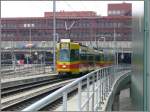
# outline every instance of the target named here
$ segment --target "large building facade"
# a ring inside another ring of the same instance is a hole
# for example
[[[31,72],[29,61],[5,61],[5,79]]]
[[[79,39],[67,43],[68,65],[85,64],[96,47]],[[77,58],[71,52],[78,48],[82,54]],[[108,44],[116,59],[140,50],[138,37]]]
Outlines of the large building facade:
[[[126,3],[119,4],[121,3],[117,4],[108,4],[108,11],[107,9],[108,16],[132,16],[132,4]]]
[[[82,11],[72,12],[74,11],[66,12],[64,11],[56,12],[56,26],[57,40],[61,39],[62,38],[67,38],[71,39],[75,41],[79,41],[83,43],[85,42],[89,42],[102,41],[103,39],[98,37],[105,37],[106,42],[110,42],[115,40],[119,42],[130,42],[132,39],[132,15],[132,5],[127,3],[123,3],[121,4],[109,4],[108,7],[108,16],[99,16],[95,13],[97,12],[89,11]],[[51,43],[53,39],[53,12],[44,12],[44,17],[40,17],[16,18],[2,18],[2,25],[1,23],[2,31],[2,42],[3,40],[2,47],[3,47],[11,45],[13,43],[14,47],[21,47],[30,42],[35,43],[38,47],[43,46],[43,42],[46,45],[52,45]]]

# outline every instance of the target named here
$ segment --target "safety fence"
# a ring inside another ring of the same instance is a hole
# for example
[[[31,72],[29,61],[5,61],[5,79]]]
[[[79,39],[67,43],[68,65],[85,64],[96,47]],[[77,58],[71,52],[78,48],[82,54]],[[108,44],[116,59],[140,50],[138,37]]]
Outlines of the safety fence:
[[[62,98],[62,110],[58,110],[61,111],[67,111],[69,110],[69,106],[68,101],[69,93],[74,90],[77,89],[76,100],[74,100],[74,106],[76,106],[74,111],[92,111],[103,110],[105,107],[105,102],[109,94],[112,90],[112,86],[118,76],[118,73],[121,71],[126,70],[131,68],[125,68],[129,66],[121,65],[123,66],[117,66],[120,69],[116,69],[116,66],[111,66],[107,67],[101,68],[90,73],[82,77],[63,87],[52,93],[40,100],[26,108],[21,111],[34,111],[39,110],[55,101],[60,98]]]

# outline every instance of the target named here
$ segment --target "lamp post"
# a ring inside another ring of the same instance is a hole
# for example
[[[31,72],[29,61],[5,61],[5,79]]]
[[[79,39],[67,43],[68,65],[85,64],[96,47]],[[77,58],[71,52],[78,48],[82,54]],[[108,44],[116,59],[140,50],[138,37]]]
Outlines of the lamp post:
[[[118,51],[117,47],[116,38],[116,32],[114,27],[114,42],[113,40],[114,44],[114,49],[115,61],[116,66],[117,64],[116,68],[118,68],[118,53],[117,49]],[[116,55],[116,53],[117,53],[117,54]]]
[[[2,46],[2,41],[1,37],[2,37],[1,31],[2,27],[1,20],[0,23],[0,75],[1,73],[1,54],[2,48],[1,50]]]
[[[56,14],[55,16],[56,8],[56,2],[57,1],[53,0],[53,69],[55,73],[56,69],[56,39],[55,41],[56,35]]]
[[[101,37],[99,37],[103,39],[103,45],[102,43],[104,49],[104,44],[106,40],[107,39],[103,36]]]
[[[45,53],[43,55],[44,67],[44,73],[45,73],[46,61],[45,63],[46,57],[46,51],[42,52]],[[46,41],[42,41],[42,45],[46,50]]]
[[[122,46],[122,48],[121,59],[123,60],[124,59],[123,48]],[[122,64],[123,64],[123,63],[122,62]]]
[[[31,37],[31,27],[29,30],[29,39],[30,51],[30,57],[31,55],[31,48],[32,44]],[[30,24],[29,23],[29,25],[30,25]]]
[[[35,64],[38,64],[38,52],[37,51],[33,54],[35,54],[35,60],[36,58]]]
[[[95,47],[98,48],[98,44],[96,38],[99,36],[95,36]]]
[[[11,50],[12,54],[12,62],[14,71],[16,71],[16,59],[14,51],[14,41],[12,39],[11,44],[11,48],[12,52]]]
[[[103,39],[103,43],[105,43],[106,40],[104,36],[96,36],[95,39],[95,43],[97,47],[98,49],[99,47],[97,42],[100,42],[98,41],[101,39],[97,39],[99,40],[97,41],[96,38],[101,38]]]
[[[34,65],[33,68],[34,66],[34,71],[36,71],[36,66],[38,63],[38,52],[37,51],[33,54],[35,55],[35,60]]]
[[[16,71],[16,57],[14,51],[14,38],[12,38],[11,41],[11,47],[10,45],[11,51],[11,57],[13,70]]]
[[[24,24],[25,29],[26,28],[29,28],[29,41],[28,45],[30,48],[30,56],[27,56],[27,64],[29,64],[29,57],[31,57],[31,54],[32,50],[31,52],[32,48],[31,50],[32,44],[32,42],[31,31],[34,26],[34,24]]]
[[[59,41],[59,35],[60,34],[56,33],[57,40],[56,41],[56,45]]]

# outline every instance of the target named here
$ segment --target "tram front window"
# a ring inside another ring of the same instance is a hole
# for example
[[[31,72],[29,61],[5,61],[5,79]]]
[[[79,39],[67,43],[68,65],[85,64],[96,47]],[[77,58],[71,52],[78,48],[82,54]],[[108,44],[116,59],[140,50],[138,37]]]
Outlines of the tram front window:
[[[70,58],[69,51],[70,50],[65,49],[61,49],[60,52],[60,59],[59,57],[60,61],[69,61],[69,56]]]

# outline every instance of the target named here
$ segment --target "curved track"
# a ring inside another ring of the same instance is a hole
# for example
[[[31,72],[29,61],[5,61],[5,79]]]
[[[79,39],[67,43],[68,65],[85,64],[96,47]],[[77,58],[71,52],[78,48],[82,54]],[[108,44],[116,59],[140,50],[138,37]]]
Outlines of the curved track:
[[[10,88],[6,90],[3,90],[2,92],[3,94],[2,93],[1,104],[1,109],[5,111],[12,111],[17,110],[17,111],[22,109],[43,97],[48,94],[49,94],[59,88],[69,83],[75,79],[69,79],[71,80],[66,79],[62,79],[54,78],[53,80],[49,80],[48,82],[48,80],[44,82],[45,81],[40,82],[40,83],[38,82],[34,84],[30,84],[14,87],[10,89]]]

